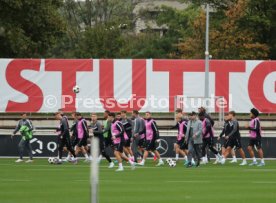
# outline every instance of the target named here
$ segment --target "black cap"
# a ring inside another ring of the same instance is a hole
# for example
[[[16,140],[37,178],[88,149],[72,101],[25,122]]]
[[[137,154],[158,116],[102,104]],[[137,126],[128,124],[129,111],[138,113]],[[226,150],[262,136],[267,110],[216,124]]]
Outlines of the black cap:
[[[197,115],[198,114],[194,111],[193,110],[190,114],[189,112],[189,116]]]
[[[54,113],[54,116],[58,114],[62,115],[63,117],[63,110],[62,109],[58,109],[58,111]]]
[[[81,113],[80,112],[76,112],[75,116],[76,115],[77,116],[81,116]]]
[[[197,115],[200,117],[205,117],[205,113],[203,112],[201,112]]]
[[[109,112],[109,116],[116,118],[115,117],[115,113],[111,112],[110,114]]]
[[[257,109],[253,108],[249,111],[256,117],[258,117],[259,113],[259,111]]]
[[[177,108],[175,112],[178,113],[182,113],[184,111],[180,108]]]

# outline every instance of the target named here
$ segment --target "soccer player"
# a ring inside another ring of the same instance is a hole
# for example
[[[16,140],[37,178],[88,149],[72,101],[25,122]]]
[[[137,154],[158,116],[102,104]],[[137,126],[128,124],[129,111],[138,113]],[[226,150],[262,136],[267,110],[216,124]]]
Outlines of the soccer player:
[[[123,127],[121,122],[116,119],[115,118],[115,113],[109,113],[109,114],[108,118],[111,123],[111,130],[113,145],[114,154],[119,164],[119,168],[115,171],[123,171],[124,169],[122,163],[122,159],[123,159],[131,164],[131,165],[134,169],[134,163],[123,154],[124,136],[124,132]]]
[[[132,115],[134,118],[133,136],[132,139],[132,149],[134,156],[134,160],[137,164],[137,158],[138,156],[142,156],[143,151],[144,147],[145,139],[145,124],[144,119],[139,116],[139,112],[137,110],[133,110]]]
[[[97,115],[94,113],[92,113],[91,116],[91,123],[90,127],[94,136],[99,138],[99,146],[101,154],[99,158],[99,162],[101,159],[101,155],[104,156],[109,163],[109,167],[107,168],[112,168],[114,167],[114,163],[112,161],[110,157],[106,152],[105,145],[106,145],[101,124],[100,123],[97,119]]]
[[[196,162],[197,160],[196,166],[197,168],[200,164],[201,152],[202,136],[202,123],[201,121],[197,119],[197,115],[196,112],[191,112],[189,115],[189,120],[187,126],[187,131],[185,137],[186,141],[188,144],[188,162],[187,167],[192,167],[192,161],[193,153],[195,154]]]
[[[71,116],[73,120],[72,126],[70,128],[71,135],[70,136],[70,140],[72,144],[73,149],[75,149],[75,145],[76,146],[78,142],[77,135],[77,122],[78,120],[76,116],[76,112],[72,112],[71,115]],[[68,154],[64,161],[67,162],[71,161],[72,156],[70,152],[68,152]],[[68,151],[67,148],[66,150]]]
[[[151,114],[150,112],[146,112],[146,120],[143,122],[145,122],[146,132],[146,140],[144,153],[142,161],[137,165],[145,166],[144,165],[150,151],[154,153],[159,161],[157,165],[155,166],[159,166],[164,165],[164,163],[159,153],[156,149],[155,143],[159,138],[159,132],[155,121],[151,118]]]
[[[242,166],[247,165],[247,160],[246,162],[245,154],[242,148],[241,142],[241,138],[239,130],[239,124],[235,117],[236,114],[235,111],[230,111],[228,114],[228,116],[230,124],[230,133],[225,136],[225,139],[228,140],[227,143],[227,147],[222,159],[220,162],[222,163],[220,164],[224,164],[228,155],[230,154],[232,149],[235,147],[239,152],[243,160],[241,164],[240,165]]]
[[[214,130],[211,122],[209,118],[208,119],[206,115],[204,112],[200,112],[202,113],[199,113],[199,118],[202,122],[202,136],[203,140],[202,151],[202,163],[205,164],[208,162],[207,157],[205,157],[206,153],[206,147],[207,147],[212,151],[216,158],[216,162],[215,163],[219,161],[222,157],[221,156],[218,152],[214,147],[214,142],[213,144],[214,136]]]
[[[206,111],[206,108],[204,107],[200,107],[199,109],[198,107],[198,111],[199,115],[200,113],[204,114],[204,115],[211,123],[212,127],[214,126],[215,122],[211,117]],[[206,158],[203,159],[206,160],[202,163],[208,163],[210,160],[209,152],[208,148],[204,149],[207,151],[204,153]]]
[[[122,110],[121,113],[121,122],[123,125],[125,132],[125,141],[124,150],[125,154],[127,154],[129,158],[131,158],[134,162],[134,156],[130,146],[131,142],[132,134],[132,122],[129,118],[128,120],[126,113],[128,113],[124,110]]]
[[[124,143],[123,150],[126,155],[130,158],[131,158],[127,148],[128,145],[130,149],[130,141],[131,141],[128,136],[125,129],[124,125],[122,121],[122,117],[121,112],[117,112],[116,117],[116,119],[122,123],[123,124],[124,132]],[[134,160],[134,157],[132,157],[132,160]]]
[[[117,112],[116,117],[117,120],[121,121],[121,112]]]
[[[77,112],[76,115],[77,119],[78,119],[76,127],[77,129],[77,139],[78,141],[76,146],[76,150],[75,152],[77,156],[81,151],[84,156],[85,158],[85,162],[90,162],[91,160],[91,159],[88,154],[86,149],[87,145],[87,140],[89,136],[89,132],[87,124],[87,121],[82,117],[81,113]]]
[[[228,114],[226,114],[224,118],[224,125],[222,131],[217,139],[219,141],[225,134],[225,136],[229,134],[231,130],[230,126],[230,122],[228,116]],[[231,154],[233,158],[230,162],[231,163],[237,163],[236,152],[235,154],[235,149],[232,149],[231,152]],[[227,142],[230,140],[226,140],[224,137],[224,141],[222,145],[222,154],[224,154],[227,147]],[[215,164],[217,162],[216,160]]]
[[[250,112],[250,117],[251,119],[249,127],[247,124],[246,128],[249,129],[249,138],[248,150],[250,155],[253,160],[254,161],[250,164],[248,165],[252,166],[254,165],[261,166],[265,166],[264,157],[262,148],[261,137],[261,128],[259,116],[259,112],[257,109],[253,108],[252,108]],[[253,148],[256,147],[258,151],[259,158],[261,159],[260,163],[258,164],[254,154],[254,152]]]
[[[208,119],[211,123],[211,124],[213,127],[215,122],[214,121],[208,113],[207,113],[205,108],[204,107],[200,107],[199,109],[198,107],[198,111],[199,115],[200,113],[204,115],[204,117]]]
[[[19,150],[19,156],[21,157],[14,162],[18,163],[23,162],[23,153],[25,148],[26,148],[29,154],[29,160],[26,161],[26,163],[32,163],[33,161],[32,147],[30,141],[32,139],[32,135],[33,127],[32,123],[27,117],[27,113],[21,113],[21,121],[20,119],[15,129],[12,134],[12,137],[19,131],[22,136],[18,146]]]
[[[184,119],[185,114],[181,108],[177,108],[175,112],[177,114],[174,116],[179,117],[180,117]]]
[[[78,120],[76,116],[76,112],[72,112],[71,115],[71,116],[73,120],[72,126],[70,128],[71,136],[71,140],[73,144],[72,143],[73,147],[77,144],[76,142],[74,145],[74,143],[77,138],[77,124]]]
[[[104,116],[103,127],[103,135],[105,142],[105,147],[108,148],[106,147],[110,147],[112,146],[111,131],[111,123],[108,118],[110,111],[108,110],[107,109],[104,113],[103,118]]]
[[[177,114],[176,117],[177,124],[171,129],[178,129],[177,138],[175,145],[175,151],[176,155],[175,159],[177,162],[179,158],[179,154],[181,154],[184,158],[187,163],[188,146],[185,140],[185,134],[187,130],[187,126],[188,120],[182,118],[182,112],[181,110],[181,114]]]
[[[63,149],[66,145],[67,150],[73,155],[72,162],[77,163],[75,152],[71,144],[69,131],[69,127],[68,118],[60,111],[59,111],[55,113],[55,115],[56,119],[60,121],[60,124],[58,128],[57,127],[58,139],[58,154],[59,160],[58,164],[61,164],[62,162],[62,157]]]

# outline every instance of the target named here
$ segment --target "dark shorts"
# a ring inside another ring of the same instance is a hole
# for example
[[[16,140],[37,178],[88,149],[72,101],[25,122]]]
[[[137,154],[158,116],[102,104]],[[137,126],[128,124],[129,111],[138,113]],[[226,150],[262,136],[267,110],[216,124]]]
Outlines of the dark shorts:
[[[131,140],[129,139],[125,141],[124,147],[130,147]]]
[[[140,139],[138,142],[138,147],[143,148],[145,147],[145,139]]]
[[[100,136],[99,139],[99,147],[101,152],[105,151],[106,145],[106,141],[103,136]]]
[[[72,146],[74,147],[79,143],[79,139],[78,138],[74,138],[73,140],[72,138]]]
[[[58,144],[59,148],[68,147],[66,148],[71,148],[72,147],[70,137],[68,136],[63,136],[65,137],[60,138],[62,137],[58,137]]]
[[[103,139],[105,138],[101,135],[99,136],[94,136],[97,137],[99,140],[99,145],[100,151],[104,151],[106,147],[107,143],[108,144],[106,139]],[[110,143],[109,146],[111,145]]]
[[[183,150],[187,150],[188,149],[188,145],[183,137],[181,140],[177,140],[176,144],[179,145],[180,149]]]
[[[227,146],[228,140],[227,141],[224,137],[223,139],[222,148],[223,146],[226,150]]]
[[[77,147],[78,145],[78,147],[87,146],[87,138],[81,138],[83,139],[78,139]]]
[[[110,146],[111,146],[112,148],[113,144],[112,140],[108,138],[104,138],[105,144],[105,146],[106,148]]]
[[[119,151],[117,152],[123,153],[123,149],[124,143],[120,142],[122,143],[117,144],[113,144],[113,150],[115,151]]]
[[[231,138],[227,141],[226,145],[227,147],[225,148],[230,147],[233,149],[235,146],[237,150],[238,149],[242,148],[241,142],[241,138],[239,137],[237,138]]]
[[[259,138],[255,139],[249,139],[249,144],[247,145],[252,147],[256,146],[257,149],[261,149],[262,147],[261,139]]]
[[[212,137],[208,137],[210,138],[203,138],[203,145],[208,146],[214,146],[214,138]]]
[[[104,141],[100,141],[99,143],[99,147],[101,152],[105,152],[106,146],[105,142]]]
[[[148,151],[155,151],[156,149],[155,140],[146,140],[145,143],[145,150]]]

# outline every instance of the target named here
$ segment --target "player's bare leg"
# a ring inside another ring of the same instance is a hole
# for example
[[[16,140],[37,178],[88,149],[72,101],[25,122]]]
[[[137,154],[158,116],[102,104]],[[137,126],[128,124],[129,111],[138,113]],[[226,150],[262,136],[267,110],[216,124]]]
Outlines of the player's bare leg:
[[[232,163],[237,163],[237,161],[235,149],[232,149],[231,152],[232,157],[233,157],[231,161],[229,162]]]
[[[119,167],[116,171],[123,171],[124,169],[122,163],[121,153],[118,151],[114,151],[114,154],[117,161],[118,161]]]
[[[243,160],[241,164],[239,165],[242,165],[240,166],[247,165],[247,163],[246,159],[245,154],[242,148],[238,149],[239,152],[241,157],[242,157],[242,161]]]

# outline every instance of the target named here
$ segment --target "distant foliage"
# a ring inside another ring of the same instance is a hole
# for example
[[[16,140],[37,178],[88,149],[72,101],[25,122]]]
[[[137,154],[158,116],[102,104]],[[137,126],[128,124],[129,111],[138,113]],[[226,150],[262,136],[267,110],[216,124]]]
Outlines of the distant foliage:
[[[59,8],[63,5],[61,0],[50,0],[46,1],[28,0],[0,0],[0,57],[21,57],[19,58],[41,57],[45,56],[58,41],[59,38],[65,34],[65,25],[64,20],[58,11]]]
[[[83,1],[67,0],[49,0],[45,1],[31,0],[0,0],[0,58],[7,58],[44,58],[48,57],[59,58],[169,58],[200,59],[204,58],[205,44],[205,4],[209,2],[211,7],[210,18],[210,53],[214,59],[276,59],[276,1],[272,0],[179,0],[179,2],[186,3],[188,7],[184,10],[179,10],[164,6],[149,13],[146,8],[137,14],[133,12],[138,0],[87,0]],[[140,33],[135,33],[135,22],[141,18],[147,21],[155,21],[158,25],[167,27],[162,34],[149,28]]]

